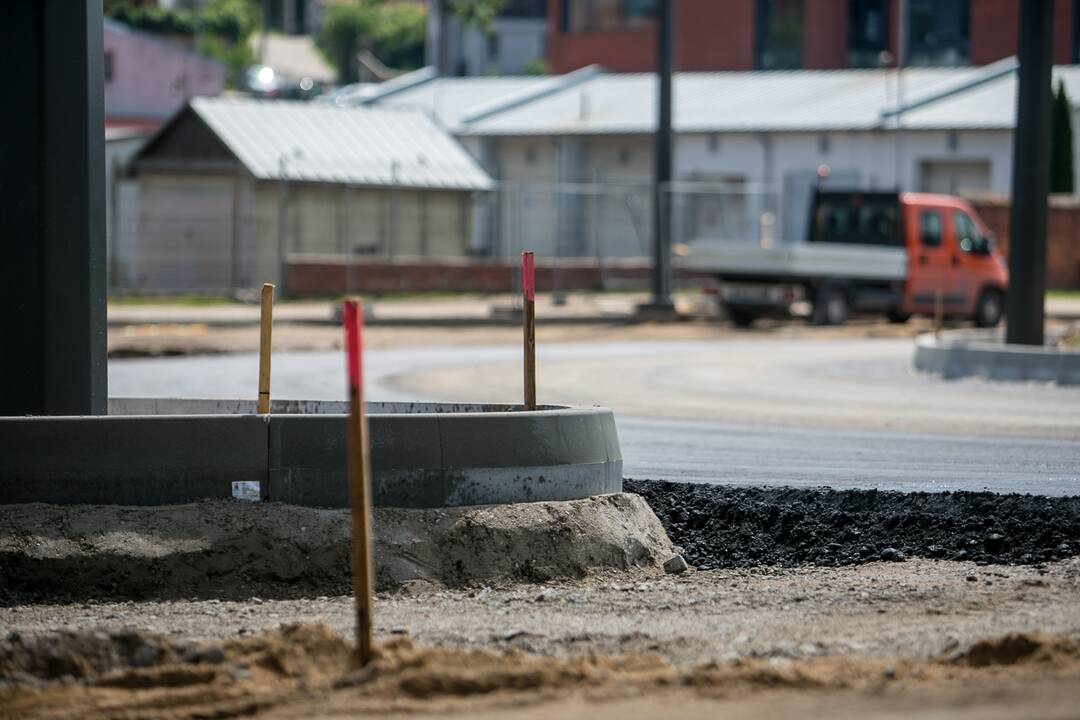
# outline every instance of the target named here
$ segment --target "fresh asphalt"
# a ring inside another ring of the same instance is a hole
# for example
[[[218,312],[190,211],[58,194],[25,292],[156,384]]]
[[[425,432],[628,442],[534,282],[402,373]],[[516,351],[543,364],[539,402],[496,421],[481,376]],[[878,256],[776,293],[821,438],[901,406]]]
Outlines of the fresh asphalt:
[[[1050,495],[1080,495],[1080,389],[1031,384],[1013,385],[980,381],[948,382],[910,372],[911,341],[790,340],[729,342],[552,344],[541,350],[541,372],[550,395],[574,404],[607,404],[616,410],[626,477],[742,485],[853,488],[912,491],[982,490]],[[420,348],[371,351],[366,354],[367,398],[378,401],[433,400],[515,401],[520,376],[518,347]],[[255,354],[110,361],[111,396],[248,397],[258,373]],[[339,352],[279,353],[273,359],[273,396],[282,398],[344,399],[343,357]]]

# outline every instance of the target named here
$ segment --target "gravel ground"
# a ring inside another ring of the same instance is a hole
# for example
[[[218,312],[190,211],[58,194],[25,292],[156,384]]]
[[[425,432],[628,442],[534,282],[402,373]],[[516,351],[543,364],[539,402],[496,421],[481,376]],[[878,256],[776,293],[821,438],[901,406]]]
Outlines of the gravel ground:
[[[738,488],[709,485],[627,480],[624,489],[644,496],[676,545],[684,549],[687,559],[698,568],[747,567],[762,564],[787,566],[808,563],[827,566],[852,564],[872,560],[899,561],[911,556],[991,563],[1039,563],[1080,555],[1080,497],[1063,498],[964,492],[940,493],[909,493],[851,490],[771,488]]]
[[[583,580],[451,590],[420,584],[400,592],[376,596],[375,631],[382,639],[405,633],[425,647],[516,649],[557,657],[575,657],[598,653],[654,652],[679,665],[735,657],[794,658],[839,655],[873,658],[927,658],[983,638],[1019,631],[1080,635],[1080,560],[1061,561],[1042,568],[917,559],[901,563],[878,563],[832,568],[765,568],[694,571],[666,576],[642,573],[599,574]],[[238,601],[186,600],[15,605],[0,608],[0,631],[33,634],[59,629],[101,628],[110,632],[130,628],[192,640],[245,636],[289,622],[322,623],[347,636],[353,627],[352,599],[346,595],[282,600],[254,598]]]

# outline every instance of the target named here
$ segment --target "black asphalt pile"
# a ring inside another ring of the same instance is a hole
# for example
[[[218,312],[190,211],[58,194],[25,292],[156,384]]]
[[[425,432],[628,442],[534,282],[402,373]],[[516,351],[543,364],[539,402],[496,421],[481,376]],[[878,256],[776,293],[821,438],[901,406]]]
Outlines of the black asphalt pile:
[[[777,565],[812,564],[834,566],[881,560],[899,561],[911,556],[990,563],[1033,564],[1080,555],[1080,497],[1062,498],[965,492],[939,493],[909,493],[856,490],[769,488],[742,488],[645,480],[626,480],[624,490],[642,495],[657,515],[674,543],[682,548],[688,562],[700,569]]]

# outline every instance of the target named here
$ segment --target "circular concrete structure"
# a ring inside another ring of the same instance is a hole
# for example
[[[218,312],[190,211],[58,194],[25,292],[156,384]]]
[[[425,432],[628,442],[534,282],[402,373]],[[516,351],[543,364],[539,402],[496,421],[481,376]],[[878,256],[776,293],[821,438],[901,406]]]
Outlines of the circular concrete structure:
[[[932,334],[921,335],[916,339],[913,365],[916,370],[940,375],[947,379],[975,377],[1004,381],[1036,381],[1054,383],[1061,385],[1080,385],[1080,351],[1062,350],[1045,347],[1005,344],[1000,330],[959,330],[943,333],[939,338]]]
[[[109,417],[0,418],[0,445],[11,450],[0,454],[0,501],[155,505],[233,496],[235,482],[245,482],[265,500],[320,507],[348,507],[345,461],[346,403],[337,402],[277,401],[269,415],[255,415],[253,400],[112,399]],[[376,403],[368,404],[374,505],[389,507],[426,508],[576,499],[622,491],[622,459],[613,416],[608,409],[549,406],[527,412],[510,405]]]

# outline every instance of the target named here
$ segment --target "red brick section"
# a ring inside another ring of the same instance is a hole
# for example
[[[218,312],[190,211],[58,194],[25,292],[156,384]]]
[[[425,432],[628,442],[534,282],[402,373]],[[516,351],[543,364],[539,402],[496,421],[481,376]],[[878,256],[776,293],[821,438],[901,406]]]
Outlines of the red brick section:
[[[754,19],[755,0],[679,0],[676,10],[675,48],[677,69],[686,71],[743,70],[753,69]],[[564,73],[592,64],[599,64],[613,72],[646,72],[656,70],[655,35],[651,28],[626,32],[560,33],[560,0],[548,0],[548,30],[549,62],[553,73]]]
[[[426,292],[511,292],[517,289],[514,284],[519,261],[440,259],[406,259],[394,260],[364,259],[350,262],[341,256],[315,256],[297,255],[289,258],[287,288],[292,297],[316,297],[335,296],[350,292],[370,294]],[[555,290],[598,290],[614,287],[640,289],[646,288],[651,270],[645,261],[622,261],[599,267],[593,260],[562,261],[557,266],[538,260],[536,267],[536,290],[543,292]],[[676,269],[676,279],[705,283],[706,277]]]
[[[806,0],[804,10],[803,66],[806,69],[841,69],[847,67],[847,26],[848,18],[847,7],[848,3],[836,0]]]
[[[675,44],[677,69],[691,71],[749,70],[754,68],[755,12],[756,0],[677,0]],[[560,33],[561,0],[548,0],[549,63],[553,72],[562,73],[596,63],[614,72],[643,72],[655,70],[655,40],[651,28],[626,32],[596,33]],[[808,69],[844,68],[847,64],[847,3],[843,0],[805,0],[803,66]],[[970,0],[971,64],[983,65],[1016,53],[1019,0]],[[1071,63],[1073,0],[1055,0],[1054,62],[1061,65]],[[895,56],[899,0],[891,0],[891,32],[890,49]]]
[[[1015,54],[1017,50],[1019,7],[1020,0],[970,0],[971,62],[976,65],[986,64]],[[1072,0],[1056,0],[1055,4],[1053,61],[1057,64],[1067,64],[1071,62],[1070,44],[1072,35]]]
[[[1080,289],[1080,197],[1065,195],[1051,196],[1048,224],[1047,253],[1047,288],[1052,289]],[[1007,198],[998,196],[979,196],[970,199],[978,213],[995,234],[1003,253],[1007,256],[1009,237],[1009,202]]]

